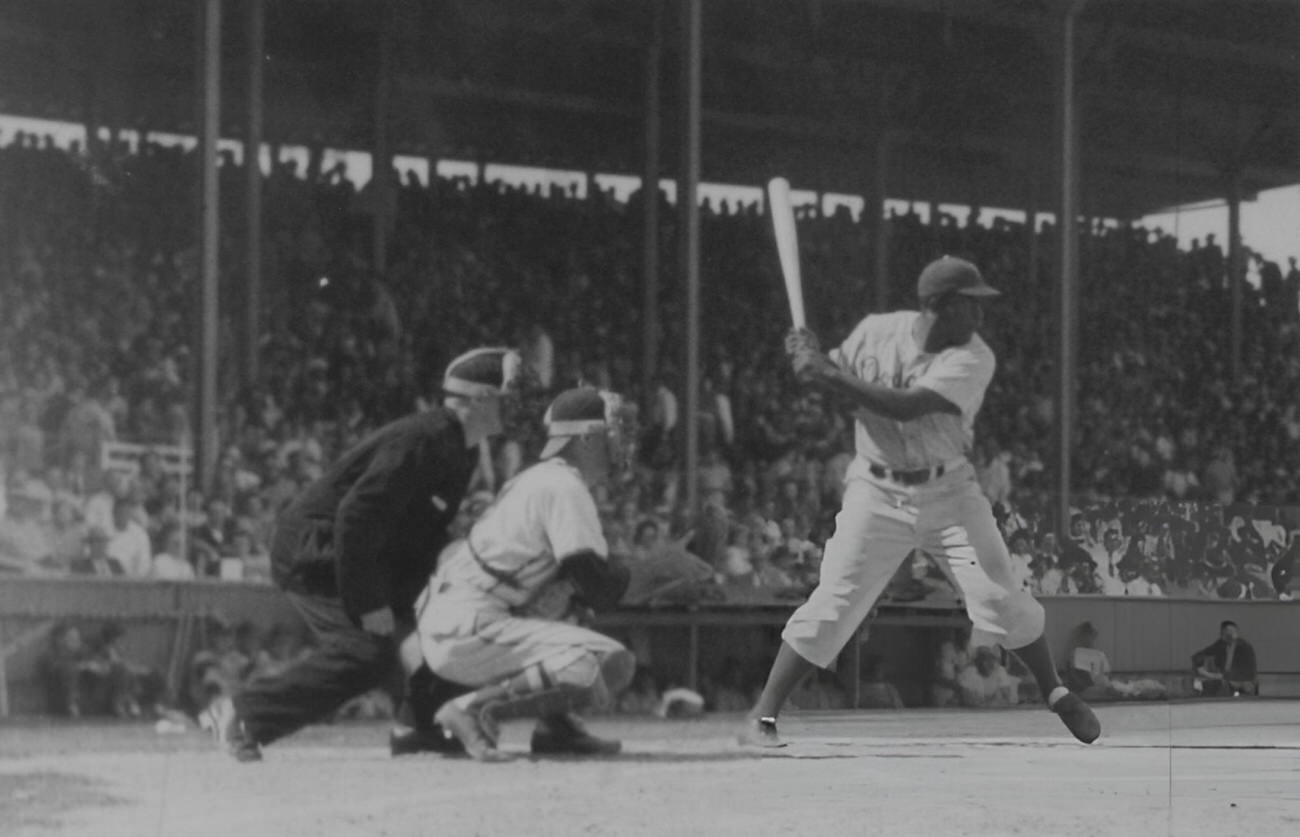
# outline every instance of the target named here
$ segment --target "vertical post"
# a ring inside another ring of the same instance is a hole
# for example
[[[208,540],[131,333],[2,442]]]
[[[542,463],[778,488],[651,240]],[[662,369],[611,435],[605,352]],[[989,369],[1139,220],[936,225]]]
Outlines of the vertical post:
[[[701,44],[702,35],[701,0],[682,0],[683,19],[681,152],[678,185],[678,240],[681,274],[687,293],[686,318],[686,385],[684,415],[686,443],[684,471],[688,512],[693,520],[698,510],[698,432],[700,357],[700,299],[699,254],[700,244],[698,190],[700,167]]]
[[[376,272],[382,274],[386,269],[391,180],[391,138],[389,126],[393,80],[393,61],[396,13],[394,6],[395,0],[381,0],[378,11],[380,16],[377,79],[374,106],[374,132],[372,154],[372,176],[370,188],[373,203],[372,250],[372,266]]]
[[[1241,235],[1241,184],[1239,175],[1234,171],[1227,181],[1228,223],[1228,240],[1227,269],[1230,294],[1230,342],[1230,367],[1233,383],[1239,382],[1241,375],[1241,351],[1243,335],[1243,286],[1245,281],[1244,256]]]
[[[1060,254],[1059,320],[1057,416],[1057,471],[1058,489],[1056,523],[1058,540],[1068,534],[1072,467],[1073,420],[1075,409],[1076,288],[1078,279],[1078,241],[1077,220],[1078,194],[1078,131],[1075,92],[1075,25],[1086,0],[1070,0],[1065,10],[1062,29],[1062,56],[1059,98],[1061,109],[1060,163],[1061,167]]]
[[[643,213],[643,256],[642,273],[643,295],[643,319],[641,376],[643,405],[648,413],[654,397],[658,355],[659,231],[660,121],[661,114],[660,84],[663,43],[663,0],[651,0],[650,37],[645,61],[644,160],[642,179]]]
[[[875,311],[882,312],[890,309],[890,230],[885,208],[887,196],[889,164],[889,137],[887,131],[882,130],[878,136],[873,151],[874,162],[872,184],[874,206],[865,207],[864,211],[874,211],[874,268]]]
[[[248,76],[245,149],[246,276],[244,322],[243,378],[246,385],[253,385],[259,373],[258,352],[262,277],[262,174],[260,166],[260,153],[263,135],[264,0],[247,0]]]
[[[217,166],[220,117],[221,53],[221,0],[200,0],[203,4],[201,157],[200,162],[200,260],[201,294],[197,457],[199,469],[199,485],[205,489],[210,485],[214,472],[218,442],[217,366],[219,346],[218,298],[219,278],[218,250],[219,200],[219,182]]]
[[[1039,272],[1040,251],[1036,225],[1036,217],[1038,213],[1040,182],[1040,172],[1037,158],[1031,154],[1029,158],[1029,168],[1027,180],[1026,225],[1027,269],[1026,284],[1031,287],[1036,285]]]

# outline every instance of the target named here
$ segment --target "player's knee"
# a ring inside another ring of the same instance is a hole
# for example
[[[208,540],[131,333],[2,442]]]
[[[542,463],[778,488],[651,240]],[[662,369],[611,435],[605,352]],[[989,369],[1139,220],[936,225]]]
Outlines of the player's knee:
[[[616,650],[605,654],[601,662],[601,676],[609,693],[616,696],[629,686],[635,673],[636,665],[636,660],[631,651],[621,647]]]
[[[1045,626],[1045,613],[1042,605],[1027,592],[1017,591],[1011,593],[996,603],[995,607],[998,612],[1001,625],[1007,633],[1004,643],[1007,648],[1021,648],[1031,643],[1043,634]]]
[[[586,689],[592,687],[601,679],[602,675],[600,659],[594,653],[587,651],[570,659],[558,666],[547,666],[547,674],[554,684]]]

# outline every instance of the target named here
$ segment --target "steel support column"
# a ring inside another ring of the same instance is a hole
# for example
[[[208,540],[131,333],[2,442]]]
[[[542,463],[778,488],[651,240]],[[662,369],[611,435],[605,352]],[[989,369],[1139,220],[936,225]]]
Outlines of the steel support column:
[[[700,348],[700,286],[699,265],[700,243],[698,192],[701,149],[701,43],[702,37],[701,0],[681,0],[683,42],[681,74],[681,150],[677,189],[678,207],[678,250],[681,278],[686,291],[686,341],[684,409],[681,417],[685,431],[685,458],[683,472],[688,513],[693,520],[698,511],[699,495],[698,479]]]
[[[663,45],[663,0],[651,0],[650,36],[646,53],[644,101],[644,153],[642,179],[643,214],[642,303],[642,327],[641,378],[643,406],[648,411],[654,399],[659,349],[659,206],[661,115],[660,83]]]
[[[199,378],[197,414],[196,464],[198,468],[198,485],[205,490],[210,486],[214,475],[218,446],[219,265],[219,183],[217,164],[221,101],[221,42],[222,8],[221,0],[199,0],[203,3],[201,148],[199,176],[200,205],[199,222],[201,302],[199,337]]]
[[[264,0],[247,0],[247,102],[245,140],[245,261],[246,269],[242,372],[245,385],[255,384],[259,374],[259,345],[262,293],[262,174],[260,166],[260,153],[263,137],[264,45],[265,41],[264,16]]]

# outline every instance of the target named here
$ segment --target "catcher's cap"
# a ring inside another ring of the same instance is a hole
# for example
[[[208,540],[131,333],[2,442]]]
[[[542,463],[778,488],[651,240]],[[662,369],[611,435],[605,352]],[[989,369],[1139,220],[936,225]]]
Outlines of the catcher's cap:
[[[467,352],[454,359],[448,366],[444,375],[442,389],[447,394],[473,398],[499,395],[509,389],[519,376],[522,364],[519,353],[510,348],[479,348]]]
[[[547,428],[548,440],[540,455],[543,459],[555,456],[572,437],[585,435],[594,431],[605,431],[608,427],[606,399],[600,390],[590,387],[579,387],[564,391],[554,399],[547,409],[543,420]]]
[[[977,267],[968,260],[949,256],[943,256],[927,265],[920,273],[917,288],[918,298],[924,300],[951,292],[972,296],[995,296],[1001,293],[986,283]]]

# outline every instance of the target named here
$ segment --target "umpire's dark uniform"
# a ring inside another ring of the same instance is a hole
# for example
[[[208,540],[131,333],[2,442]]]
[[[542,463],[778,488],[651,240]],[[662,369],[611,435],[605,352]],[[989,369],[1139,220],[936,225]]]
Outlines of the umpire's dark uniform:
[[[273,576],[315,635],[317,646],[312,653],[279,675],[255,679],[233,701],[247,735],[259,744],[270,743],[330,714],[351,698],[389,682],[396,673],[396,643],[413,629],[413,602],[425,586],[447,537],[446,529],[460,505],[478,461],[477,449],[467,447],[464,429],[455,414],[444,407],[391,422],[355,446],[287,508],[278,519],[271,550]],[[392,608],[397,628],[393,637],[380,637],[360,629],[361,616],[384,607]]]

